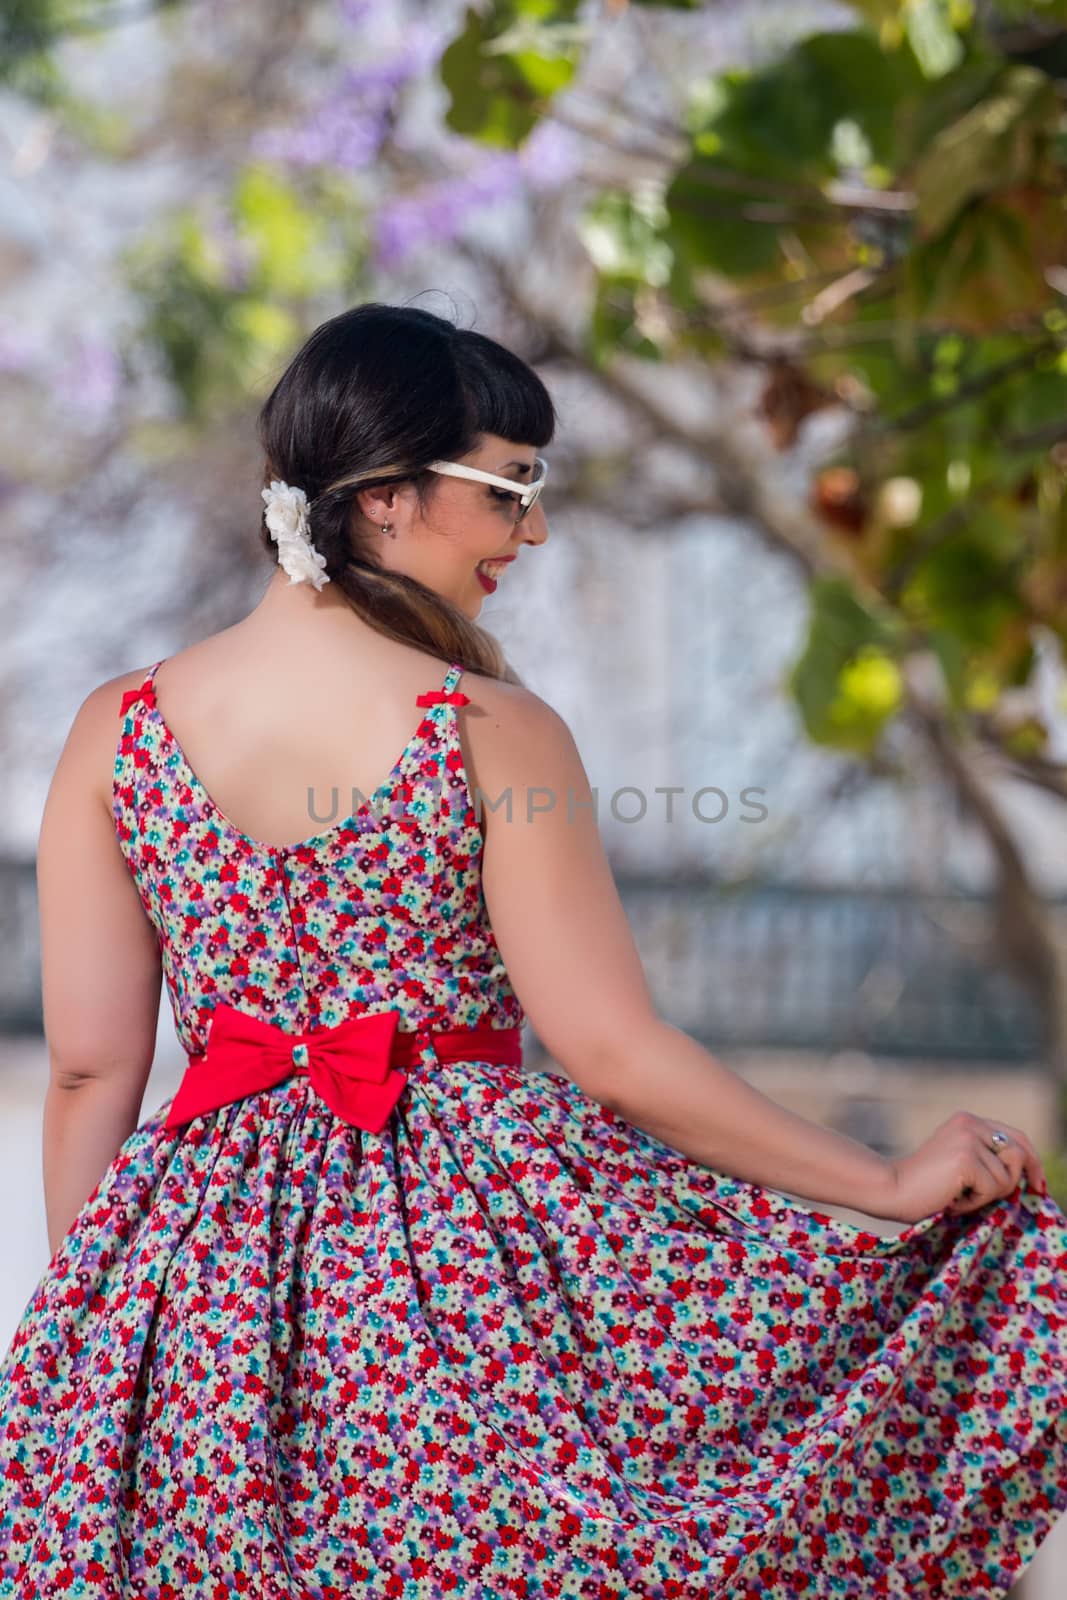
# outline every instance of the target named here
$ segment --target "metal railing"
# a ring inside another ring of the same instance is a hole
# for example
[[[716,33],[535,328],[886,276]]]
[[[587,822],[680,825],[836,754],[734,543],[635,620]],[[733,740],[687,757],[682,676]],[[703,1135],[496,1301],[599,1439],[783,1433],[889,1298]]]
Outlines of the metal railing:
[[[870,889],[825,889],[765,883],[736,888],[690,872],[684,877],[616,872],[618,886],[657,1004],[665,1016],[710,1048],[755,1046],[828,1050],[856,1047],[876,1056],[1029,1061],[1042,1054],[1041,1016],[1029,992],[990,955],[995,913],[986,898]],[[42,1027],[35,867],[33,861],[0,858],[0,1033],[34,1033]],[[1051,911],[1067,925],[1067,902],[1054,902]]]

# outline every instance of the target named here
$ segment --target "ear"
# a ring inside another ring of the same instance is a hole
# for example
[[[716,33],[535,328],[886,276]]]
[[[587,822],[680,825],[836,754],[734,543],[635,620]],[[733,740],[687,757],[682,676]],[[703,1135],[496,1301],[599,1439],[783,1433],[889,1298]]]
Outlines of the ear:
[[[395,521],[398,509],[402,498],[400,488],[397,484],[387,484],[357,491],[353,503],[371,523],[379,525],[387,521]]]

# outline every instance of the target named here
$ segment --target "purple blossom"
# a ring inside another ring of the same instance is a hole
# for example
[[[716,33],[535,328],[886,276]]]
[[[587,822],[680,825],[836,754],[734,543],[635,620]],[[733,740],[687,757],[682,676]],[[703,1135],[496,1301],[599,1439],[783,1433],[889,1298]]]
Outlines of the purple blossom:
[[[89,336],[82,336],[75,341],[70,355],[57,374],[55,385],[64,405],[69,407],[93,424],[104,420],[113,408],[124,378],[122,363],[116,350],[109,342]]]
[[[9,372],[23,372],[31,369],[42,353],[40,336],[11,328],[0,329],[0,371]]]
[[[238,233],[230,216],[217,207],[212,210],[205,223],[208,240],[216,249],[221,263],[223,285],[228,291],[238,293],[246,289],[256,262],[256,251],[254,245]]]
[[[256,137],[253,142],[255,153],[271,160],[279,160],[293,166],[329,165],[350,171],[363,170],[372,163],[377,154],[388,128],[388,106],[383,104],[361,105],[341,96],[334,96],[320,107],[311,119],[298,128],[269,130]]]
[[[278,128],[262,134],[253,142],[258,155],[300,166],[327,165],[350,171],[361,171],[372,165],[398,108],[401,90],[409,81],[423,74],[437,62],[448,40],[447,29],[417,19],[404,30],[402,53],[383,61],[345,69],[337,85],[306,121],[296,128]]]
[[[571,179],[580,169],[582,161],[582,146],[580,138],[570,129],[548,119],[539,122],[524,141],[518,152],[519,161],[524,177],[531,188],[548,190],[559,187]]]
[[[384,0],[340,0],[339,11],[342,18],[348,25],[355,26],[364,24],[373,13],[382,7]]]
[[[447,179],[425,187],[417,193],[388,201],[379,210],[375,219],[375,261],[380,268],[392,267],[421,245],[447,242],[460,234],[468,218],[483,208],[513,198],[521,189],[519,157],[514,151],[493,152],[473,173]]]
[[[469,219],[485,208],[522,197],[525,185],[533,189],[551,189],[569,181],[580,168],[581,141],[560,125],[547,121],[538,124],[518,151],[492,151],[474,171],[426,186],[416,193],[387,200],[378,210],[375,220],[375,261],[380,268],[392,268],[420,246],[445,243],[459,236]]]

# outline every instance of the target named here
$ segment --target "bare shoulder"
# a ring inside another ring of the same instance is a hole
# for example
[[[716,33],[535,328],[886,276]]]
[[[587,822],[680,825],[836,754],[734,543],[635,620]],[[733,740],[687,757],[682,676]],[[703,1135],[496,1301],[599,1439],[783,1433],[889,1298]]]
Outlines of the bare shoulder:
[[[570,730],[563,717],[551,704],[524,686],[492,678],[473,672],[465,672],[460,683],[472,704],[466,709],[471,722],[488,720],[521,743],[532,736],[548,741],[569,736]]]
[[[85,738],[94,734],[105,745],[110,745],[113,753],[118,742],[122,726],[121,706],[123,697],[126,693],[141,686],[149,670],[149,665],[124,672],[106,680],[88,692],[78,708],[71,732],[77,727]]]
[[[511,813],[531,818],[555,807],[556,798],[565,802],[567,793],[587,799],[590,792],[586,773],[569,724],[553,706],[528,688],[467,671],[459,685],[470,701],[460,712],[461,741],[472,794],[483,797],[485,822],[500,808],[502,797],[511,793]]]
[[[141,686],[149,669],[148,665],[106,679],[87,693],[76,710],[66,737],[52,781],[52,791],[63,795],[68,789],[97,797],[110,808],[116,756],[122,732],[121,701],[125,693]]]
[[[116,726],[121,721],[119,709],[122,697],[128,691],[141,686],[147,676],[152,663],[148,663],[141,667],[126,671],[106,680],[90,691],[82,703],[83,708],[92,705],[95,714],[97,707],[112,704]]]

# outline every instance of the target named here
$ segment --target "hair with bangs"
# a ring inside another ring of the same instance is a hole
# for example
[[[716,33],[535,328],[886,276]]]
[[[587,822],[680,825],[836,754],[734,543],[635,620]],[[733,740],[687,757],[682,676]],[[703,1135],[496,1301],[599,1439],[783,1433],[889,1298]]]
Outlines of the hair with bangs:
[[[545,447],[553,437],[557,417],[549,392],[534,369],[491,337],[458,326],[423,309],[368,302],[347,310],[317,327],[294,357],[262,407],[256,431],[265,454],[263,488],[276,478],[303,489],[309,501],[309,536],[326,561],[325,571],[360,617],[384,635],[491,677],[520,682],[493,636],[443,596],[412,576],[382,567],[377,541],[354,501],[358,490],[388,483],[410,482],[424,515],[441,481],[428,462],[460,459],[478,448],[482,435],[493,434],[516,443]],[[260,538],[277,560],[278,549],[266,525],[264,505]]]

